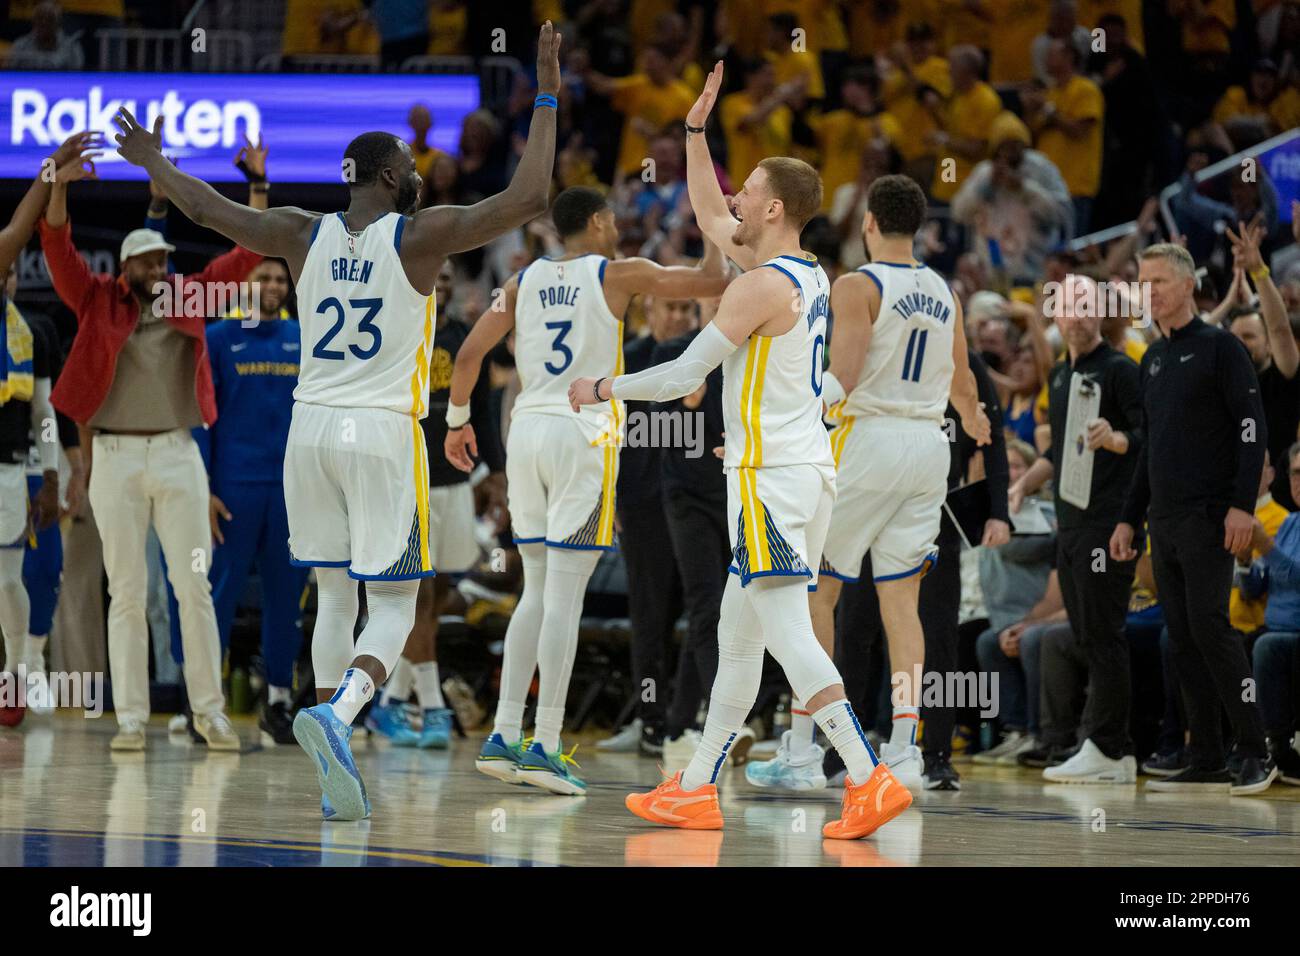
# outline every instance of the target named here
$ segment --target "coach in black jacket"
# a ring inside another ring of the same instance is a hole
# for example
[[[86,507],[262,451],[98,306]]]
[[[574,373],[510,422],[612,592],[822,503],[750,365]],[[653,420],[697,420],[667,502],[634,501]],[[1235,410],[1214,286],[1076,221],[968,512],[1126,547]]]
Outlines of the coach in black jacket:
[[[1058,520],[1057,567],[1061,591],[1071,628],[1088,664],[1089,690],[1079,732],[1081,748],[1061,766],[1048,768],[1043,775],[1051,781],[1081,783],[1136,783],[1136,763],[1128,725],[1131,705],[1130,662],[1125,626],[1136,561],[1107,559],[1108,541],[1121,513],[1143,443],[1142,414],[1138,366],[1101,337],[1102,298],[1093,279],[1071,274],[1059,290],[1053,310],[1069,351],[1048,375],[1051,446],[1011,488],[1011,509],[1018,512],[1023,498],[1056,474],[1055,499]],[[1060,476],[1070,445],[1085,445],[1094,452],[1088,498],[1084,509],[1062,498]],[[1070,403],[1078,388],[1098,388],[1098,412],[1081,432],[1067,432]]]
[[[1186,250],[1170,243],[1148,247],[1140,256],[1139,280],[1150,293],[1150,313],[1164,337],[1151,346],[1140,365],[1146,435],[1122,517],[1110,540],[1111,557],[1122,562],[1136,559],[1133,537],[1146,516],[1151,534],[1153,568],[1182,688],[1190,735],[1188,769],[1166,779],[1147,782],[1148,789],[1177,791],[1217,789],[1243,795],[1263,791],[1278,776],[1268,751],[1245,650],[1229,625],[1228,612],[1234,554],[1249,547],[1268,438],[1257,378],[1247,351],[1230,333],[1202,321],[1193,310],[1194,262]],[[1236,739],[1234,770],[1227,767],[1219,707],[1227,711]]]

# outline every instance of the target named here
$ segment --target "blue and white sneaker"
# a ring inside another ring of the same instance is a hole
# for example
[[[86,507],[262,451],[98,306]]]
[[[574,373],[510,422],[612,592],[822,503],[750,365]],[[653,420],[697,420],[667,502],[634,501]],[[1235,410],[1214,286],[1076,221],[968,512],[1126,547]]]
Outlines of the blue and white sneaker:
[[[386,705],[379,703],[374,704],[366,715],[365,722],[367,729],[388,739],[394,746],[407,747],[418,746],[420,736],[410,727],[404,704],[394,701]]]
[[[570,771],[569,766],[579,767],[572,755],[576,748],[567,755],[561,750],[549,754],[545,752],[540,742],[534,741],[523,753],[519,764],[518,775],[520,781],[562,795],[585,795],[587,784]]]
[[[322,791],[322,814],[326,820],[359,820],[369,817],[371,810],[364,785],[349,748],[352,729],[337,718],[328,703],[299,710],[293,724],[294,737],[313,761]]]
[[[512,744],[507,744],[499,733],[493,732],[485,741],[476,759],[475,766],[478,771],[504,782],[512,784],[522,783],[518,778],[518,769],[522,756],[530,741],[524,738]]]
[[[785,731],[775,756],[772,760],[746,763],[745,768],[745,778],[750,784],[758,787],[796,791],[820,790],[826,788],[827,780],[823,772],[824,750],[819,744],[811,743],[796,756],[792,755],[790,745],[792,731]]]
[[[418,738],[418,746],[422,749],[448,749],[452,727],[452,711],[447,708],[428,708],[423,711],[423,726]]]

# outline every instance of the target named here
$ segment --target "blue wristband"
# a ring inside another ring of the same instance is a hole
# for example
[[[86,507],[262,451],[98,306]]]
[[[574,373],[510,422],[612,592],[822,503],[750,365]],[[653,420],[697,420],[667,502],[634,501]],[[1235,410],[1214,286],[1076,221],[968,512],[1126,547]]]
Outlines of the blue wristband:
[[[545,106],[554,109],[558,109],[558,100],[553,94],[539,93],[536,98],[534,104],[535,109]]]

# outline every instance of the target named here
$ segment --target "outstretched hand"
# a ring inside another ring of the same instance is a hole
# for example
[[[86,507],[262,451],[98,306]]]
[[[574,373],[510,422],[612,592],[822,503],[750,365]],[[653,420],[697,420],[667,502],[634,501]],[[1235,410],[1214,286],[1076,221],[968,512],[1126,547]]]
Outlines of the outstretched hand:
[[[68,137],[50,156],[56,170],[78,159],[88,161],[101,154],[90,151],[102,149],[103,145],[102,133],[94,132],[80,132]]]
[[[723,73],[723,61],[719,60],[707,78],[704,88],[697,100],[688,113],[686,119],[687,125],[699,128],[705,126],[712,109],[716,102],[721,88]]]
[[[559,53],[562,37],[554,28],[548,19],[542,26],[539,36],[537,58],[537,84],[539,93],[557,94],[560,88],[560,72]]]
[[[140,125],[130,111],[123,106],[113,118],[114,122],[122,132],[113,136],[119,147],[118,151],[123,158],[137,166],[144,166],[154,153],[161,154],[163,117],[159,115],[155,120],[152,132]]]

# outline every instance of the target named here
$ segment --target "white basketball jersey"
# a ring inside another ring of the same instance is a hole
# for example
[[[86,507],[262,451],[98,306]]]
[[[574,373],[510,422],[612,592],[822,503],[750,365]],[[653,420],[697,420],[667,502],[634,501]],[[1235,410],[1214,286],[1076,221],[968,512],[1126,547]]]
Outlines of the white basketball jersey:
[[[956,312],[953,296],[944,278],[924,265],[914,266],[876,262],[859,268],[880,287],[881,307],[875,320],[861,378],[836,412],[845,416],[871,415],[943,421],[953,373],[953,341]]]
[[[598,255],[588,255],[560,261],[542,257],[520,272],[515,310],[515,360],[522,387],[512,409],[512,418],[522,414],[551,414],[579,420],[591,441],[617,440],[623,421],[621,401],[584,406],[576,417],[568,402],[568,388],[573,379],[583,377],[613,377],[623,372],[622,321],[611,313],[603,293],[603,277],[607,259]]]
[[[745,346],[736,350],[723,362],[723,400],[725,431],[724,467],[762,468],[804,463],[834,465],[826,430],[822,423],[822,386],[830,286],[826,275],[815,259],[779,255],[758,267],[774,268],[785,274],[798,290],[799,317],[789,331],[776,336],[751,335]]]
[[[428,380],[435,315],[435,296],[420,294],[410,285],[398,255],[405,218],[396,212],[380,217],[356,236],[350,235],[342,214],[325,215],[318,221],[297,287],[302,344],[299,380],[294,392],[294,400],[323,406],[383,408],[422,419],[428,411]]]

